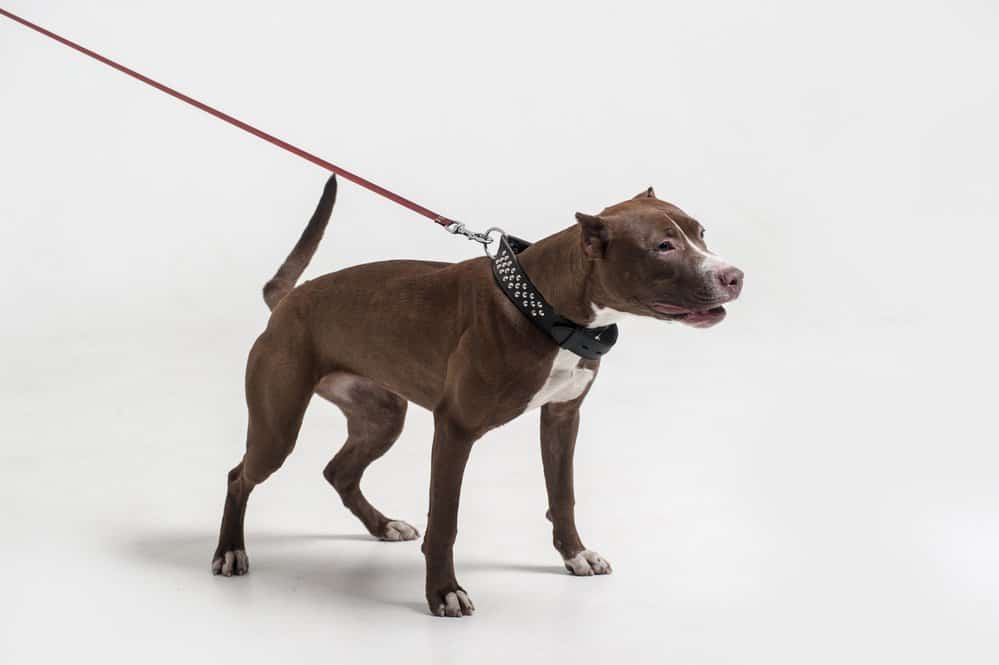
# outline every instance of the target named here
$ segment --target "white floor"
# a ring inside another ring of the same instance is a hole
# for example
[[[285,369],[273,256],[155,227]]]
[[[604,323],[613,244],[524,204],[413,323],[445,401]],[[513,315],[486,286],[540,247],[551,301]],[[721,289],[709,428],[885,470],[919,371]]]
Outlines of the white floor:
[[[927,371],[940,379],[963,362],[958,348],[947,362],[924,357],[922,343],[885,332],[848,341],[803,333],[769,341],[767,330],[719,329],[705,333],[630,321],[586,406],[578,455],[578,515],[584,540],[614,563],[613,576],[575,579],[564,572],[550,543],[533,414],[480,441],[467,473],[456,556],[460,579],[480,609],[473,618],[433,619],[424,608],[419,542],[383,544],[368,537],[319,475],[345,433],[340,414],[320,400],[313,403],[298,448],[285,467],[253,495],[248,514],[249,577],[225,579],[209,575],[226,471],[241,454],[243,419],[239,372],[248,331],[216,330],[216,348],[192,354],[199,331],[124,330],[119,337],[80,336],[27,340],[5,383],[0,525],[0,660],[7,663],[89,662],[478,662],[861,663],[994,663],[999,655],[995,634],[999,593],[999,504],[989,443],[968,416],[987,401],[941,412],[940,387],[919,380]],[[425,526],[430,419],[414,408],[401,441],[367,476],[367,494],[389,514]],[[666,339],[672,340],[653,362],[649,352]]]

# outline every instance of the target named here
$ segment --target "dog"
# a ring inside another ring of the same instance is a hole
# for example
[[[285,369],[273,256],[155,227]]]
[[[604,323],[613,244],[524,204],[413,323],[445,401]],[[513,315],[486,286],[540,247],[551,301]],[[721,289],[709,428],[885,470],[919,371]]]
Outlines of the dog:
[[[332,212],[338,186],[335,176],[329,179],[316,209],[297,244],[262,293],[272,315],[249,353],[245,383],[248,417],[246,451],[238,465],[230,471],[218,545],[212,559],[212,572],[226,577],[248,573],[243,521],[249,493],[278,469],[294,447],[307,406],[314,392],[337,406],[347,418],[348,438],[322,474],[373,537],[392,542],[418,539],[418,530],[402,520],[385,517],[363,494],[359,484],[367,466],[387,452],[401,433],[409,401],[433,412],[434,420],[428,524],[422,546],[426,565],[426,598],[431,614],[456,618],[474,613],[473,601],[456,579],[453,550],[462,477],[472,446],[484,433],[539,407],[542,456],[554,545],[570,574],[581,576],[610,574],[609,561],[583,544],[574,520],[573,457],[581,406],[599,370],[600,359],[582,358],[544,334],[498,286],[488,257],[453,263],[397,259],[358,265],[294,286],[317,249]],[[650,188],[593,216],[577,212],[575,224],[524,249],[516,258],[538,292],[564,317],[588,326],[607,326],[630,314],[705,328],[718,323],[727,315],[723,305],[739,296],[744,273],[706,249],[703,225],[679,208],[658,198]]]

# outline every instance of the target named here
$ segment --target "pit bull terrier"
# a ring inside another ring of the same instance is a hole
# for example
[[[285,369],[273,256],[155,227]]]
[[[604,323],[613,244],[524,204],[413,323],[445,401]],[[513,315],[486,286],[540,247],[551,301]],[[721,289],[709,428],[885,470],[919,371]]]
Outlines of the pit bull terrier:
[[[212,562],[213,573],[228,576],[248,573],[243,521],[250,492],[279,468],[294,447],[307,405],[314,392],[339,407],[347,419],[349,437],[322,473],[373,537],[391,542],[418,539],[418,530],[403,520],[386,517],[361,493],[360,482],[366,467],[389,450],[401,432],[409,401],[433,412],[434,420],[428,525],[422,547],[426,565],[426,597],[431,614],[454,617],[473,614],[475,607],[456,577],[452,554],[463,471],[473,445],[484,433],[539,407],[541,447],[554,545],[571,575],[585,576],[611,573],[610,563],[581,542],[574,520],[573,454],[582,403],[598,371],[600,359],[583,358],[563,348],[530,321],[499,287],[489,258],[482,257],[454,263],[398,259],[355,266],[294,286],[317,248],[330,217],[336,194],[336,178],[330,177],[315,212],[294,249],[263,291],[273,314],[249,353],[245,384],[248,413],[246,453],[229,475],[219,541]],[[516,258],[538,292],[561,316],[587,326],[606,326],[630,314],[706,328],[725,318],[723,305],[740,295],[743,273],[706,249],[703,225],[677,207],[657,198],[651,188],[596,215],[576,213],[576,224],[525,248]]]

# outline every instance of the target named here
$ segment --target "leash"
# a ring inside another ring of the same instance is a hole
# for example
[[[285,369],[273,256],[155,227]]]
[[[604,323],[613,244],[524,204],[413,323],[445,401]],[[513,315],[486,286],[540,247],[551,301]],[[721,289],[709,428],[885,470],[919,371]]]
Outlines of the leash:
[[[431,220],[453,234],[461,235],[482,245],[491,263],[495,281],[501,290],[527,319],[560,346],[584,358],[595,359],[608,352],[618,339],[617,325],[589,328],[562,316],[546,301],[520,266],[515,255],[531,244],[507,234],[501,229],[493,227],[484,232],[473,231],[461,222],[453,220],[298,147],[100,54],[0,7],[0,14],[36,32],[133,78],[267,142],[325,169]],[[494,233],[499,239],[497,251],[491,254],[488,247],[494,240]]]
[[[435,222],[453,234],[460,234],[485,246],[493,242],[489,232],[481,233],[470,230],[462,223],[448,218],[434,211],[292,144],[159,82],[94,51],[23,18],[1,7],[0,14],[40,34],[64,45],[204,112],[316,165],[321,167]]]

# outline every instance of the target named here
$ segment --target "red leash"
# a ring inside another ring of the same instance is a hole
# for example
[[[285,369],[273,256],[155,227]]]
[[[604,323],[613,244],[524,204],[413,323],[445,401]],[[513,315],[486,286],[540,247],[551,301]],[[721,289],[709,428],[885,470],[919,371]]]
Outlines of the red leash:
[[[37,32],[176,98],[272,144],[334,173],[434,221],[453,232],[467,235],[462,225],[412,201],[306,151],[252,126],[238,119],[141,74],[110,59],[16,15],[0,7],[0,14]]]

